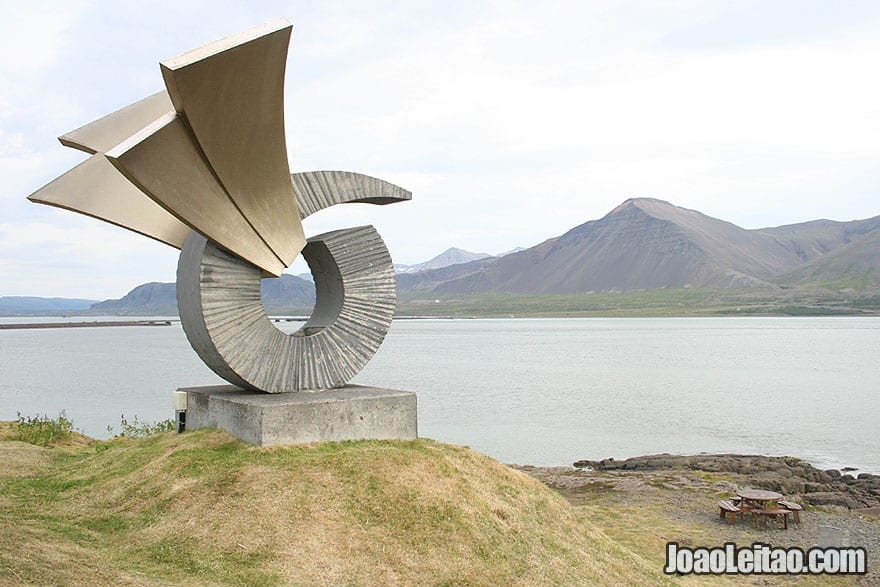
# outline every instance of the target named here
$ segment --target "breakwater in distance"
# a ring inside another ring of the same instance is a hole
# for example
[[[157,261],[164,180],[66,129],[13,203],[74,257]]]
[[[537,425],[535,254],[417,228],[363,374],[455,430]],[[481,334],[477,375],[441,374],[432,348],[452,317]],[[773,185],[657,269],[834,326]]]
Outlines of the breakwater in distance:
[[[33,329],[70,328],[103,327],[144,326],[169,326],[181,321],[177,319],[163,319],[111,320],[88,321],[48,322],[10,323],[0,323],[0,330]],[[295,322],[305,322],[309,317],[297,316],[274,316],[269,318],[274,323]]]
[[[25,329],[73,328],[98,327],[148,326],[171,326],[172,320],[130,320],[128,321],[103,321],[81,322],[56,322],[34,323],[20,323],[0,324],[0,330]]]
[[[145,326],[169,326],[181,321],[177,319],[163,319],[113,320],[89,321],[45,322],[13,323],[0,323],[0,330],[33,329],[71,328],[100,327]],[[394,318],[394,320],[429,320],[476,319],[472,317],[465,318],[450,316],[403,316]],[[269,320],[276,323],[305,322],[310,318],[307,316],[269,316]]]

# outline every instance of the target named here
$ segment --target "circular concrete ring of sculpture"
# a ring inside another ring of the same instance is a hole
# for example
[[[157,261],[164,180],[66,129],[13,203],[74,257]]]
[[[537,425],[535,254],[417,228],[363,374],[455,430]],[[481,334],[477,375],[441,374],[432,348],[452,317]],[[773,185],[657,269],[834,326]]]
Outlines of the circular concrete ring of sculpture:
[[[315,281],[316,299],[315,309],[306,324],[293,334],[285,334],[272,324],[263,307],[260,295],[262,273],[260,269],[194,232],[185,240],[178,267],[177,291],[181,322],[191,344],[205,363],[222,378],[239,387],[273,393],[341,387],[363,368],[381,344],[390,326],[396,303],[395,279],[390,255],[378,232],[371,225],[329,232],[310,238],[302,254],[308,263]]]

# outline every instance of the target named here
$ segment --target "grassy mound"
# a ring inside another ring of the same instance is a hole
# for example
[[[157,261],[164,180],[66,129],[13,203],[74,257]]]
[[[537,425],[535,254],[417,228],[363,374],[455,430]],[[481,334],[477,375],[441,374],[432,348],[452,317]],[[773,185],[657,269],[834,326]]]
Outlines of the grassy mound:
[[[47,448],[6,440],[0,443],[0,584],[178,585],[235,584],[246,585],[420,585],[651,584],[667,582],[656,562],[646,560],[591,525],[588,512],[576,508],[538,481],[465,448],[423,440],[408,442],[352,442],[269,449],[250,447],[221,432],[202,430],[179,435],[173,433]]]

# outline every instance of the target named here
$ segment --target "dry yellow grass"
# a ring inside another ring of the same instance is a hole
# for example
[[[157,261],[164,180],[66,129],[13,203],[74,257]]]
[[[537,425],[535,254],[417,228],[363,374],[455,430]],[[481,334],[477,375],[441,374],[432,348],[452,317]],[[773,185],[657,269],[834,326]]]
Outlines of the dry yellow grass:
[[[143,439],[122,438],[90,445],[47,449],[0,441],[0,455],[5,465],[0,473],[0,583],[88,585],[577,585],[670,584],[654,557],[642,556],[622,537],[611,537],[590,521],[591,511],[573,506],[538,481],[465,448],[430,441],[329,443],[312,446],[268,449],[249,447],[217,431],[195,431],[184,435],[162,434]]]

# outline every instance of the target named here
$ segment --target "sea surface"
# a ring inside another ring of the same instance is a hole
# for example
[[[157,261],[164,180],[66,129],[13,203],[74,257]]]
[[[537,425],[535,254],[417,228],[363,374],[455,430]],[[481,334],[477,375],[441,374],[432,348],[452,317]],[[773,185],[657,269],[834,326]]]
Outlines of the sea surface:
[[[418,393],[420,436],[469,446],[506,463],[564,466],[580,459],[623,458],[642,454],[720,452],[799,456],[822,468],[849,466],[880,474],[880,319],[847,317],[811,318],[719,318],[656,318],[416,320],[395,320],[382,348],[353,382],[413,391]],[[64,410],[77,428],[94,437],[108,438],[108,426],[119,432],[121,416],[152,422],[173,417],[170,392],[179,387],[223,383],[193,353],[178,322],[171,326],[0,331],[0,420],[14,420],[17,415],[56,414]],[[9,318],[1,322],[52,321],[60,320]],[[281,322],[278,326],[290,332],[299,325]]]

